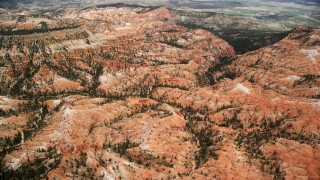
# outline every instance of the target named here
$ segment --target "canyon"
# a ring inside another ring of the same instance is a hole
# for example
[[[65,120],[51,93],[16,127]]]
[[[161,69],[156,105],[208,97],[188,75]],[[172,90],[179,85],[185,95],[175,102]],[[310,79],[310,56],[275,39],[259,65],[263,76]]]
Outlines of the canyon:
[[[0,54],[0,142],[1,155],[0,176],[4,179],[23,177],[45,179],[165,179],[320,179],[320,99],[320,30],[299,26],[275,41],[256,50],[237,54],[234,47],[208,30],[187,27],[177,23],[177,12],[165,7],[121,6],[106,5],[86,8],[66,8],[38,15],[29,12],[17,13],[1,9]]]

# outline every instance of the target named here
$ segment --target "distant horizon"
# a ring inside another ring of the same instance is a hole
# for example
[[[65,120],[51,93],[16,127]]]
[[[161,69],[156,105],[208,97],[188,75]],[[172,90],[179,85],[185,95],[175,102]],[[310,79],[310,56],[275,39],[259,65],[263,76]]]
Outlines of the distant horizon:
[[[227,1],[215,0],[208,0],[206,1],[196,0],[135,0],[131,1],[127,0],[57,0],[53,1],[45,0],[16,0],[12,1],[6,0],[0,0],[0,7],[21,10],[19,11],[27,10],[36,13],[44,13],[56,10],[62,8],[85,8],[100,5],[118,4],[119,3],[132,5],[151,6],[167,6],[182,10],[190,10],[198,12],[213,12],[253,19],[268,24],[274,24],[277,26],[281,26],[285,29],[291,29],[300,25],[306,25],[313,28],[320,28],[320,2],[313,0],[306,0],[302,1],[298,0],[273,0],[269,1],[263,0],[231,0]]]
[[[63,3],[64,5],[70,3],[85,4],[89,3],[93,6],[103,4],[115,4],[119,3],[130,4],[144,5],[148,6],[152,5],[156,6],[161,5],[174,5],[178,7],[182,7],[187,6],[191,4],[199,4],[197,5],[206,4],[204,5],[212,4],[212,6],[210,7],[217,6],[213,8],[218,8],[222,6],[222,5],[234,7],[239,7],[251,5],[265,5],[275,3],[287,4],[287,6],[293,5],[308,6],[320,7],[320,2],[317,0],[302,0],[304,1],[296,0],[231,0],[227,1],[215,0],[208,0],[206,1],[196,0],[148,0],[150,1],[144,0],[129,0],[131,1],[125,0],[57,0],[53,1],[43,0],[0,0],[0,3],[8,3],[14,5],[18,3],[27,4],[31,4],[36,2],[39,3],[45,3],[49,4],[57,2]]]

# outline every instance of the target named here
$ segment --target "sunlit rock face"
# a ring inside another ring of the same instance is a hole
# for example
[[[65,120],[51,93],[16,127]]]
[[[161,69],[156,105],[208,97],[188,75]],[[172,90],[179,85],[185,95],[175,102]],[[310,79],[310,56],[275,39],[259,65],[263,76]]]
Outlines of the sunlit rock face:
[[[86,179],[92,177],[99,179],[241,179],[302,178],[319,179],[319,132],[320,103],[319,98],[320,56],[319,39],[320,31],[302,27],[293,30],[287,37],[275,44],[252,52],[236,56],[233,47],[210,32],[198,29],[193,30],[174,24],[172,12],[164,7],[156,8],[124,7],[95,7],[83,9],[63,9],[40,16],[35,16],[25,12],[25,20],[16,24],[17,17],[7,12],[4,17],[14,17],[9,21],[1,22],[1,27],[13,27],[17,30],[1,36],[0,66],[0,116],[1,176],[7,178],[13,177],[61,179]],[[48,29],[38,29],[38,23],[46,22]]]

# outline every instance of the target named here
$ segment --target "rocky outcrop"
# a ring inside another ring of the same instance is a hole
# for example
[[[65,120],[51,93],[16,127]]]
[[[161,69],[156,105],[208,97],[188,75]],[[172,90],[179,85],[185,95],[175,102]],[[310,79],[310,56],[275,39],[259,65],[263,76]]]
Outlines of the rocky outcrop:
[[[48,17],[79,23],[77,28],[59,30],[35,35],[9,36],[22,42],[20,49],[16,45],[7,50],[1,49],[6,52],[1,58],[3,74],[0,79],[5,89],[1,89],[0,106],[0,113],[1,176],[6,178],[13,177],[61,179],[85,179],[91,177],[106,179],[159,179],[164,178],[192,179],[219,178],[223,179],[240,178],[257,179],[308,178],[319,179],[319,90],[319,31],[301,27],[295,30],[286,38],[271,46],[237,56],[230,45],[210,32],[198,29],[192,30],[176,25],[171,19],[173,13],[162,7],[157,9],[137,7],[94,7],[85,9],[66,9],[49,14]]]

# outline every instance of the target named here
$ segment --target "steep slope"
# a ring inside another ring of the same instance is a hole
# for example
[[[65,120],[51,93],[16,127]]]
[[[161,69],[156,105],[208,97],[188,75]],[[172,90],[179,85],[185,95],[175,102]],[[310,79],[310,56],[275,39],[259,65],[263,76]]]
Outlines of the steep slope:
[[[307,178],[318,179],[320,175],[319,126],[320,109],[319,104],[319,30],[314,30],[303,27],[298,28],[281,41],[271,46],[236,57],[233,47],[210,32],[198,29],[192,30],[177,25],[171,20],[173,15],[168,9],[162,7],[157,9],[138,7],[107,7],[81,9],[65,9],[46,14],[49,27],[67,27],[71,24],[73,28],[57,29],[40,34],[16,35],[4,36],[2,40],[6,45],[1,47],[1,84],[0,113],[1,176],[5,178],[13,177],[61,179],[85,179],[91,177],[106,179],[159,179],[163,178],[192,179],[216,178],[220,179],[241,178],[256,179]]]
[[[174,15],[173,20],[178,24],[193,29],[198,28],[205,29],[216,34],[218,36],[226,41],[233,46],[237,54],[243,54],[247,52],[259,49],[275,43],[279,41],[283,38],[288,35],[289,30],[285,28],[279,24],[275,23],[269,23],[263,22],[253,18],[231,15],[221,13],[209,12],[201,12],[185,11],[173,10]]]
[[[205,71],[209,66],[219,63],[220,57],[232,56],[234,52],[232,47],[209,32],[202,30],[190,30],[176,25],[170,21],[171,13],[165,8],[152,9],[137,7],[102,7],[104,8],[68,9],[46,14],[46,17],[37,17],[48,24],[49,29],[40,35],[34,28],[40,20],[29,21],[29,16],[15,28],[30,27],[22,36],[20,32],[7,33],[2,39],[1,53],[2,73],[1,80],[3,87],[0,92],[4,95],[10,94],[13,98],[3,97],[1,128],[10,130],[1,132],[1,139],[3,164],[1,168],[3,177],[19,176],[24,177],[50,177],[71,178],[95,176],[122,178],[137,177],[172,177],[180,173],[191,171],[194,165],[194,158],[197,148],[191,134],[184,131],[186,121],[178,109],[167,104],[147,98],[156,87],[176,87],[187,89],[197,86],[197,72]],[[172,138],[170,134],[177,134]],[[6,22],[1,26],[7,26]]]

